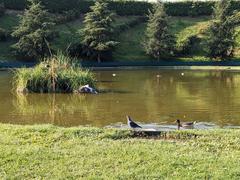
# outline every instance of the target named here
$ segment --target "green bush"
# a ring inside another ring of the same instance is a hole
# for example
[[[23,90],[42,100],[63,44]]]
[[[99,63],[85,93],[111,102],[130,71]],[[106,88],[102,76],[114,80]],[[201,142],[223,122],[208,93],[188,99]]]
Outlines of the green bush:
[[[176,52],[177,50],[176,54],[179,55],[185,55],[190,54],[191,51],[195,42],[198,41],[198,38],[196,34],[192,34],[188,36],[186,36],[183,38],[182,38],[177,42],[176,47]]]
[[[1,28],[0,29],[0,41],[6,41],[9,35],[9,34],[5,29]]]
[[[0,17],[4,15],[5,14],[5,10],[3,2],[0,1]]]
[[[213,7],[215,3],[214,1],[183,1],[179,2],[165,2],[165,9],[168,15],[173,16],[194,16],[207,15],[211,15],[213,11]],[[109,8],[114,11],[119,15],[144,15],[148,14],[149,9],[151,9],[153,4],[148,2],[142,1],[130,1],[122,0],[117,1],[109,0]],[[93,5],[95,1],[85,0],[39,0],[52,12],[62,12],[74,9],[78,9],[81,13],[85,13],[89,11],[89,7]],[[21,10],[25,9],[27,4],[25,0],[3,0],[6,8],[10,9]],[[231,7],[232,10],[240,10],[240,1],[233,1]]]
[[[14,82],[15,87],[17,91],[23,93],[23,92],[46,93],[72,93],[78,91],[79,87],[88,84],[92,87],[95,87],[95,80],[94,76],[91,72],[87,70],[85,71],[75,65],[73,60],[68,57],[60,53],[59,54],[50,58],[33,68],[25,68],[19,69],[15,71]]]

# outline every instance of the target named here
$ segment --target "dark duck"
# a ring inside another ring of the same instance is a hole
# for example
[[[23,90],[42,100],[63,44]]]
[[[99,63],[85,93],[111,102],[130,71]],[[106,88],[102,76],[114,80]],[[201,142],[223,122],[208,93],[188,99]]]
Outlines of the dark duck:
[[[179,120],[176,120],[177,126],[178,126],[178,130],[180,130],[180,128],[191,129],[195,128],[194,127],[194,124],[196,124],[196,122],[183,122],[182,124],[181,120],[177,119]]]

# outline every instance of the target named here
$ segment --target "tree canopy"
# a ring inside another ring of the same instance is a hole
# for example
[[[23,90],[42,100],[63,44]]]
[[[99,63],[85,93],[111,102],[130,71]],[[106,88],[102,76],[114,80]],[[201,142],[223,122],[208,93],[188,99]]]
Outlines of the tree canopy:
[[[82,43],[86,48],[89,53],[87,54],[94,53],[95,53],[97,57],[98,62],[101,62],[101,57],[102,53],[107,51],[111,51],[114,46],[118,43],[113,40],[112,39],[113,29],[112,25],[113,19],[114,14],[107,8],[108,4],[102,1],[96,1],[95,5],[91,7],[91,11],[90,12],[86,14],[84,21],[84,29],[82,30],[82,34],[83,38]]]
[[[144,44],[144,46],[146,53],[158,59],[168,57],[172,55],[173,53],[174,42],[174,38],[171,34],[169,30],[168,17],[161,2],[158,2],[155,7],[153,11],[149,13],[149,18],[146,31],[145,34],[146,38]]]
[[[209,29],[207,42],[208,48],[208,55],[213,58],[217,58],[221,59],[233,56],[236,39],[236,33],[235,28],[238,23],[239,25],[240,19],[240,13],[238,12],[232,12],[230,8],[231,2],[233,1],[229,0],[220,0],[220,1],[216,3],[214,10],[213,18],[210,25]]]
[[[53,33],[53,32],[52,28],[54,24],[49,14],[40,3],[36,0],[28,0],[30,4],[29,8],[27,9],[21,17],[20,23],[12,34],[12,36],[20,40],[12,47],[16,50],[16,54],[24,57],[41,59],[42,58],[49,54],[48,40],[49,40]]]

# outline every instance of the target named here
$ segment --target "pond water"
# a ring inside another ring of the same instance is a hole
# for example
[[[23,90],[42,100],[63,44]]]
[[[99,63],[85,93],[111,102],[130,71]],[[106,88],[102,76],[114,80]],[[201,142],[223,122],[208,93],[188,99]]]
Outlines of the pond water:
[[[102,93],[95,95],[57,94],[53,95],[45,94],[38,94],[18,95],[12,92],[12,73],[4,71],[0,71],[0,123],[23,124],[52,124],[67,127],[83,125],[87,125],[101,127],[118,124],[126,124],[126,115],[130,115],[134,119],[139,122],[147,124],[174,125],[175,120],[179,118],[185,121],[192,121],[212,123],[221,126],[240,126],[240,72],[236,71],[198,70],[174,70],[152,69],[143,69],[141,70],[121,70],[95,71],[98,82],[98,88],[101,89]]]

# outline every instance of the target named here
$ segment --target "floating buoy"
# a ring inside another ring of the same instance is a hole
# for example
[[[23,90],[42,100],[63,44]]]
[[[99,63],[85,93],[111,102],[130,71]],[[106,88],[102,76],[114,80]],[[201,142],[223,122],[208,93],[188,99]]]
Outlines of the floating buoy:
[[[184,76],[186,74],[182,73],[181,72],[181,76]]]
[[[157,78],[160,78],[162,76],[158,75],[157,74]]]
[[[116,77],[116,74],[112,74],[113,77]]]

